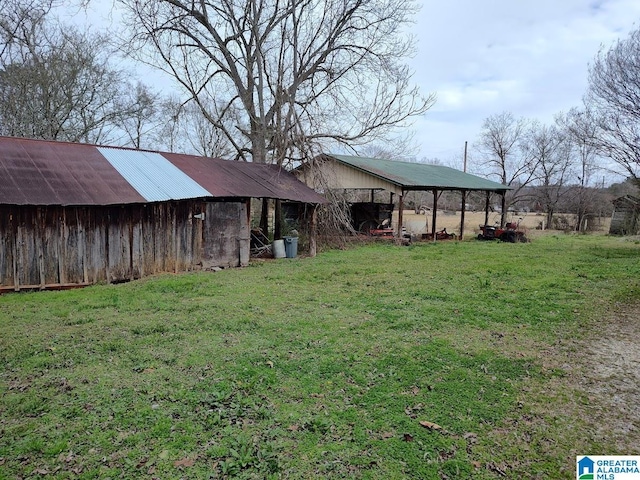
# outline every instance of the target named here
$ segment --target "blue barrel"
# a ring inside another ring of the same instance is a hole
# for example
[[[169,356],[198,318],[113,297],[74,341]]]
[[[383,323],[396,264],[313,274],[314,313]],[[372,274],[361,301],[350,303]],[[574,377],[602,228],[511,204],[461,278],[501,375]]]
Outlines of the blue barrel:
[[[284,238],[286,258],[295,258],[297,255],[297,251],[298,237],[285,236]]]

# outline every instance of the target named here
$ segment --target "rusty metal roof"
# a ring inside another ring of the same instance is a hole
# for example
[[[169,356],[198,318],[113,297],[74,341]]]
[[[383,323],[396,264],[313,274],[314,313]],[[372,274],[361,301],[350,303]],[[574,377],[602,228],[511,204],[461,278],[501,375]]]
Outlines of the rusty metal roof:
[[[302,201],[306,203],[326,203],[326,199],[307,186],[285,170],[272,165],[248,163],[170,153],[166,153],[162,155],[188,175],[209,190],[214,197],[222,197],[278,198],[286,200]]]
[[[428,190],[432,189],[449,190],[466,190],[504,192],[511,189],[511,187],[445,166],[387,160],[343,155],[327,154],[326,157],[332,158],[341,163],[401,187],[406,190]]]
[[[325,199],[284,170],[271,166],[186,155],[60,142],[4,137],[0,137],[0,204],[31,205],[107,205],[175,200],[187,198],[271,198],[309,203],[326,203]]]

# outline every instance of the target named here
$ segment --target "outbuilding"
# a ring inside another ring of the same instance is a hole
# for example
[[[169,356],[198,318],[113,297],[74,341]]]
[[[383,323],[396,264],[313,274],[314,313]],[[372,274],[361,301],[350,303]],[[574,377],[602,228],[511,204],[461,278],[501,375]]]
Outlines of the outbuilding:
[[[429,191],[433,193],[433,205],[430,237],[436,240],[438,197],[442,191],[461,191],[461,215],[460,238],[464,235],[464,223],[467,193],[471,191],[486,192],[485,213],[485,225],[488,221],[490,196],[492,192],[503,196],[511,187],[445,166],[334,154],[326,154],[317,157],[311,162],[297,169],[296,174],[299,178],[312,188],[346,189],[369,190],[373,200],[373,193],[382,190],[390,193],[390,206],[394,201],[396,195],[398,206],[398,222],[396,235],[400,238],[403,225],[402,213],[404,209],[404,195],[410,191]]]
[[[326,200],[287,172],[274,166],[199,157],[189,155],[17,138],[0,137],[0,290],[60,288],[126,281],[161,272],[173,272],[248,265],[250,252],[250,198],[271,198],[308,204],[311,220],[316,206]],[[315,254],[315,241],[311,238],[311,254]]]
[[[612,215],[609,233],[613,235],[637,235],[640,230],[640,199],[630,195],[620,197],[613,201],[614,206],[614,210]]]

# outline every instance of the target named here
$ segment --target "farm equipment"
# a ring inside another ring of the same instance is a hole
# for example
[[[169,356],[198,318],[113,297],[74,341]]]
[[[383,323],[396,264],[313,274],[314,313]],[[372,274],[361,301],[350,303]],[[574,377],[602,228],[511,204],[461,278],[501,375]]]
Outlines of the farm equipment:
[[[440,241],[443,240],[453,240],[457,239],[457,235],[454,233],[448,233],[445,228],[435,233],[437,234],[436,235],[436,240]],[[423,233],[422,235],[422,239],[425,240],[433,240],[433,234],[431,233]]]
[[[371,236],[377,236],[390,237],[394,236],[394,231],[392,227],[392,214],[394,207],[393,203],[385,204],[370,202],[351,203],[351,210],[352,224],[355,230],[363,234]]]
[[[493,240],[498,239],[502,241],[511,243],[522,242],[526,242],[528,241],[524,233],[519,226],[521,218],[518,222],[510,222],[506,223],[505,227],[492,226],[488,225],[479,225],[481,232],[477,235],[478,240]]]

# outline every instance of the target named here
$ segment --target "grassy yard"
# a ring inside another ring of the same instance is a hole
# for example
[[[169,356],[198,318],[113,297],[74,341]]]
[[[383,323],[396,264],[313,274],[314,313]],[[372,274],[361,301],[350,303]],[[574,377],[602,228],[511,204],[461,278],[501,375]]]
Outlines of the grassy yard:
[[[594,435],[593,400],[575,381],[602,318],[612,305],[632,305],[640,300],[640,244],[625,239],[563,235],[542,237],[527,245],[475,242],[424,244],[402,247],[380,244],[323,253],[316,258],[258,262],[247,268],[219,272],[160,276],[127,284],[100,286],[70,291],[11,294],[0,296],[0,478],[288,478],[450,479],[535,478],[575,478],[575,454],[640,454],[636,443],[629,443],[629,451],[617,451],[605,434]]]

